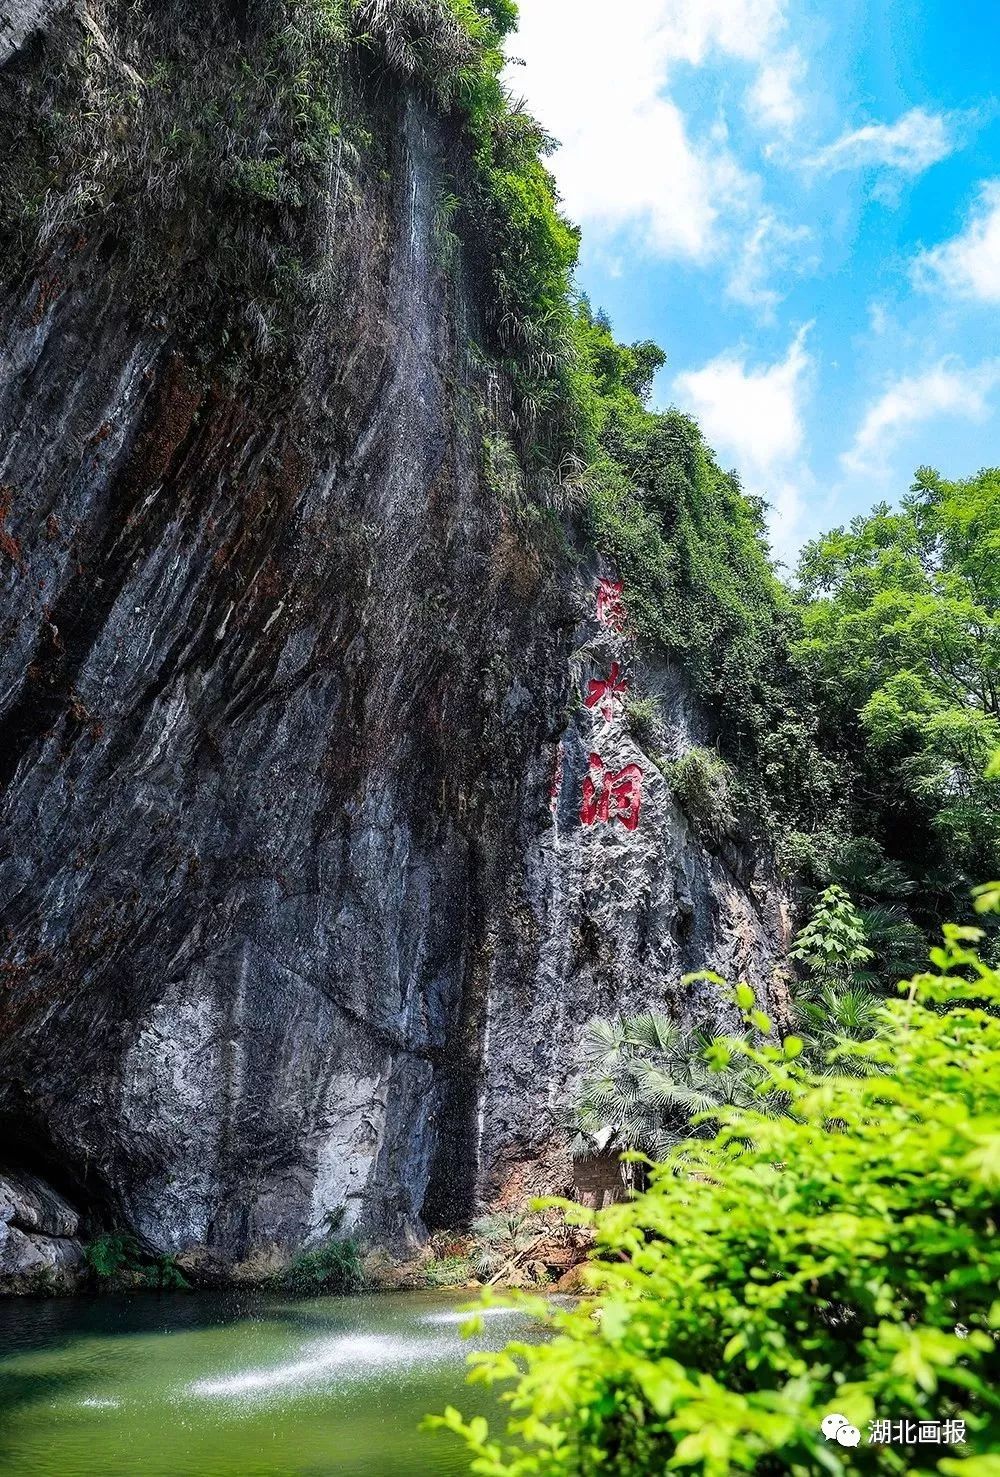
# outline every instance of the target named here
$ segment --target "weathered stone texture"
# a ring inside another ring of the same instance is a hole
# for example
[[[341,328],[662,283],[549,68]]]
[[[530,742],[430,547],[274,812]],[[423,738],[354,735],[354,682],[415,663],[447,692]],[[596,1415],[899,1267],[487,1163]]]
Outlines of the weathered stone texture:
[[[540,550],[480,472],[477,410],[487,388],[465,345],[475,306],[439,264],[434,220],[449,147],[440,127],[412,97],[382,97],[385,177],[331,179],[326,277],[294,375],[280,389],[210,367],[174,327],[172,293],[206,265],[187,261],[151,302],[118,247],[99,234],[52,240],[33,268],[3,282],[0,348],[0,1161],[40,1174],[86,1212],[88,1229],[116,1224],[214,1274],[287,1253],[319,1235],[339,1208],[368,1235],[398,1242],[460,1219],[522,1166],[542,1162],[549,1185],[562,1177],[551,1111],[566,1092],[578,1030],[592,1014],[652,1004],[715,1020],[718,1001],[679,989],[681,972],[704,963],[769,982],[781,934],[770,877],[753,853],[705,849],[619,720],[601,737],[610,757],[647,768],[641,826],[579,826],[579,790],[596,719],[586,712],[565,733],[563,793],[554,824],[548,794],[567,697],[615,647],[592,623],[593,577]],[[7,1220],[4,1273],[21,1275],[35,1251],[54,1265],[75,1254],[76,1217],[40,1246],[22,1210]],[[693,720],[680,678],[654,671],[679,734]]]

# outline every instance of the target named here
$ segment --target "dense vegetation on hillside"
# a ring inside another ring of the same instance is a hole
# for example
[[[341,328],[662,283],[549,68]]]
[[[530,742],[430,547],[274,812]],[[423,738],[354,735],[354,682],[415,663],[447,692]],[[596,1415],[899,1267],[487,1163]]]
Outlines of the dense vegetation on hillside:
[[[678,661],[716,722],[722,755],[736,766],[735,803],[783,828],[813,830],[826,822],[834,805],[838,775],[816,744],[816,723],[803,704],[791,644],[799,628],[795,602],[773,570],[767,550],[763,504],[744,494],[734,473],[722,471],[692,419],[676,411],[653,412],[645,404],[653,373],[665,359],[654,344],[616,345],[608,324],[581,304],[577,320],[580,349],[592,388],[597,448],[588,472],[590,535],[597,547],[612,557],[624,580],[636,634],[649,646]]]
[[[1000,743],[997,678],[1000,665],[1000,472],[992,469],[960,482],[947,482],[931,469],[922,469],[897,512],[884,505],[809,544],[801,556],[802,623],[792,651],[830,750],[839,750],[852,785],[851,823],[871,836],[919,882],[925,904],[943,897],[945,910],[970,884],[1000,872],[1000,781],[986,775],[990,757]]]
[[[780,581],[769,559],[761,504],[743,494],[733,473],[722,472],[693,422],[675,410],[656,414],[644,404],[651,374],[663,359],[654,345],[620,346],[584,303],[577,312],[580,348],[595,394],[597,449],[588,471],[590,535],[622,572],[636,633],[644,642],[679,660],[718,727],[717,749],[735,769],[728,799],[770,829],[789,876],[801,884],[807,896],[832,883],[844,884],[858,905],[891,980],[914,966],[913,916],[927,931],[964,908],[969,885],[1000,872],[1000,782],[987,771],[990,755],[1000,744],[997,673],[1000,662],[997,549],[1000,538],[1000,473],[990,469],[959,483],[924,468],[897,513],[883,506],[806,546],[794,583]]]

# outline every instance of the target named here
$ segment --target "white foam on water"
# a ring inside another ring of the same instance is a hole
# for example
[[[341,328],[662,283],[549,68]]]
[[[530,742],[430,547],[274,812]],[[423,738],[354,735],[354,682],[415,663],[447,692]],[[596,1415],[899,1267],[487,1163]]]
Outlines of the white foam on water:
[[[473,1318],[524,1318],[523,1311],[517,1308],[497,1307],[490,1307],[479,1309],[472,1309],[466,1312],[456,1311],[441,1312],[423,1315],[419,1321],[423,1324],[440,1325],[453,1325],[462,1324]]]
[[[190,1394],[203,1397],[233,1397],[267,1394],[298,1387],[308,1387],[329,1383],[332,1376],[363,1379],[374,1370],[390,1365],[406,1364],[423,1365],[454,1357],[456,1352],[451,1345],[393,1339],[386,1336],[354,1335],[325,1340],[303,1348],[303,1357],[291,1362],[264,1369],[252,1369],[229,1375],[196,1380],[187,1387]]]
[[[88,1397],[83,1399],[79,1402],[81,1406],[89,1408],[102,1409],[116,1409],[120,1407],[121,1402],[116,1399],[108,1398]]]

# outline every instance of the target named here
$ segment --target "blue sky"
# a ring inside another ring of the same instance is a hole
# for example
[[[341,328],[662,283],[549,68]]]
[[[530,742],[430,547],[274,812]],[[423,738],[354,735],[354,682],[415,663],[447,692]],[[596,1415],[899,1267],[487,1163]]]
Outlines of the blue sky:
[[[928,463],[954,478],[1000,462],[1000,333],[1000,6],[993,0],[586,0],[521,0],[521,28],[512,41],[510,83],[561,144],[552,161],[568,214],[584,228],[580,283],[626,341],[653,336],[670,356],[656,386],[656,402],[693,411],[725,465],[737,468],[747,489],[769,498],[775,551],[790,562],[804,539],[906,491],[916,466]]]

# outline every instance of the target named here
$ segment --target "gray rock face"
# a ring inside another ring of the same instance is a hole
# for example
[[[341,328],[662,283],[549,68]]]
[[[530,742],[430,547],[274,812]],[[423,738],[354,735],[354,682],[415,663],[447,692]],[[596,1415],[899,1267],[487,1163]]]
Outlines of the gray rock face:
[[[79,10],[79,5],[72,0],[5,0],[0,6],[0,65],[4,64],[25,42],[32,34],[42,29],[59,13],[69,9]]]
[[[465,353],[475,305],[439,264],[434,223],[449,147],[438,124],[410,97],[378,102],[386,169],[364,175],[331,165],[320,285],[296,376],[279,391],[204,367],[173,320],[175,296],[212,263],[188,259],[151,301],[113,237],[57,237],[31,271],[7,279],[0,300],[0,938],[0,1154],[73,1192],[91,1230],[124,1223],[154,1251],[180,1253],[213,1276],[264,1263],[319,1238],[336,1212],[369,1236],[398,1244],[459,1220],[518,1174],[565,1188],[551,1111],[570,1086],[578,1030],[591,1015],[652,1004],[717,1019],[718,1001],[679,990],[682,971],[707,964],[769,984],[783,937],[773,880],[752,852],[706,848],[622,723],[584,709],[563,732],[566,697],[616,656],[636,673],[638,657],[592,617],[596,576],[571,578],[561,558],[540,548],[480,470],[476,406],[489,400],[487,376]],[[47,1191],[47,1229],[31,1226],[26,1194],[8,1221],[0,1275],[16,1282],[35,1254],[60,1267],[78,1243]],[[640,823],[580,821],[583,781],[595,747],[614,774],[634,763],[643,773]],[[677,674],[652,671],[681,744],[694,721]],[[555,818],[548,800],[559,740],[564,774]]]
[[[550,801],[552,823],[535,834],[528,852],[528,898],[537,946],[533,973],[492,991],[486,1030],[481,1158],[490,1194],[548,1191],[556,1174],[568,1190],[572,1172],[564,1149],[536,1167],[545,1123],[557,1124],[573,1096],[576,1048],[584,1025],[596,1015],[612,1017],[659,1009],[685,1024],[720,1031],[740,1029],[735,1008],[710,984],[683,985],[683,975],[707,968],[734,982],[747,979],[779,1018],[788,1010],[782,961],[789,928],[784,897],[769,857],[745,837],[705,835],[684,813],[659,767],[632,736],[627,715],[636,697],[657,699],[661,727],[654,746],[658,756],[678,757],[707,742],[707,728],[680,672],[643,659],[632,640],[598,619],[598,591],[615,573],[607,570],[577,591],[583,615],[569,663],[572,687],[581,700],[558,745]]]
[[[0,1288],[16,1292],[73,1290],[82,1267],[82,1245],[78,1238],[79,1216],[65,1200],[36,1176],[24,1171],[9,1171],[0,1175]]]

